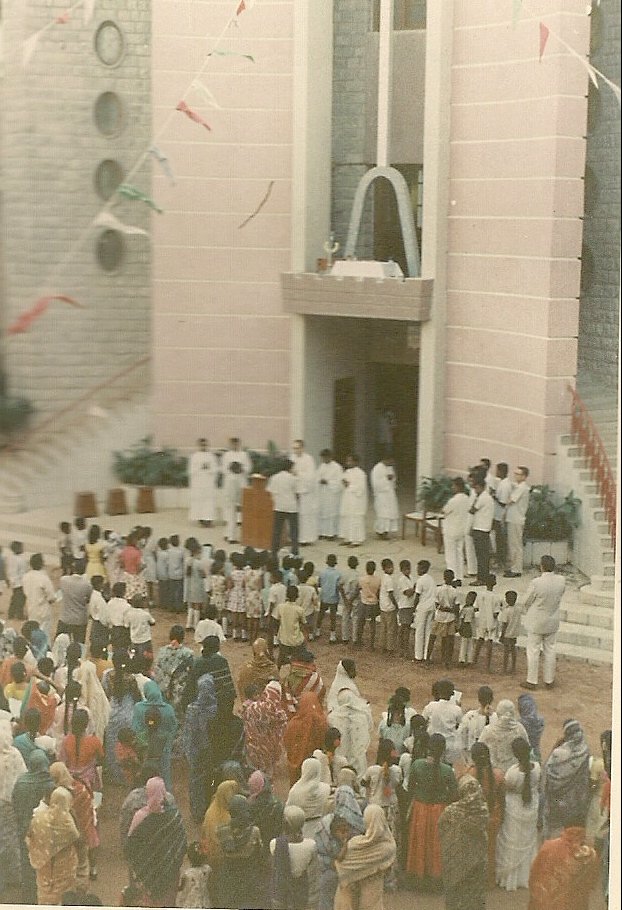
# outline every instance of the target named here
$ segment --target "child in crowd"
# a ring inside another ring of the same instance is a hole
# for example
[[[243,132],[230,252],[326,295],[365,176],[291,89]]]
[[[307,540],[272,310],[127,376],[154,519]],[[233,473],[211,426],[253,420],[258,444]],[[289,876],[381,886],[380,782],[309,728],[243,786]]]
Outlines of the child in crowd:
[[[456,621],[459,614],[459,606],[454,583],[454,572],[450,569],[446,569],[443,574],[443,584],[438,586],[436,596],[436,608],[428,647],[427,660],[431,662],[435,644],[437,638],[441,638],[441,660],[447,670],[451,665],[452,661],[456,628]]]
[[[494,698],[493,690],[488,686],[484,685],[479,688],[477,696],[478,700],[478,708],[467,711],[460,722],[459,735],[462,751],[462,757],[466,767],[472,762],[471,749],[473,745],[479,738],[483,730],[496,716],[492,706]]]
[[[179,535],[175,534],[169,538],[168,554],[169,566],[168,564],[169,576],[169,593],[170,607],[173,612],[178,614],[183,612],[184,565],[184,551],[180,544],[180,540]]]
[[[414,657],[415,663],[426,659],[436,604],[436,584],[430,572],[430,562],[426,560],[420,560],[417,564],[417,580],[415,586],[415,596],[414,603],[415,613],[413,621],[414,637]]]
[[[393,577],[394,567],[393,561],[387,558],[382,560],[381,564],[382,572],[379,591],[380,625],[379,647],[383,654],[393,654],[396,646],[397,628],[397,615],[398,607],[394,589],[394,581]]]
[[[402,560],[399,565],[400,571],[395,583],[395,590],[398,607],[398,649],[401,657],[409,657],[409,645],[410,631],[414,616],[414,606],[415,584],[411,576],[411,564],[409,560]]]
[[[221,621],[223,631],[227,637],[230,637],[229,620],[229,615],[227,611],[227,581],[225,573],[225,562],[218,557],[218,550],[214,556],[214,561],[211,567],[210,578],[210,602],[216,611],[217,617]]]
[[[454,696],[455,690],[453,682],[447,679],[441,679],[434,683],[432,689],[433,700],[426,705],[422,712],[428,723],[427,730],[430,736],[434,734],[442,734],[446,742],[445,760],[452,765],[462,757],[462,741],[458,731],[463,715],[462,709],[455,702]]]
[[[317,623],[316,637],[318,638],[324,616],[328,611],[330,615],[330,632],[329,643],[334,645],[337,641],[336,632],[336,625],[337,609],[339,601],[339,593],[340,573],[337,567],[337,557],[333,554],[329,554],[326,559],[326,568],[322,570],[319,577],[320,599],[320,610]]]
[[[130,607],[129,602],[125,599],[126,589],[126,584],[123,582],[116,582],[112,588],[112,597],[107,605],[107,612],[110,629],[110,643],[113,650],[128,650],[130,643],[130,638],[128,614]]]
[[[158,606],[162,609],[171,610],[170,584],[168,542],[168,538],[162,537],[158,541],[156,553],[156,576],[158,588]]]
[[[487,646],[486,663],[487,670],[490,671],[491,667],[494,640],[497,636],[498,618],[502,605],[500,597],[493,592],[496,584],[496,576],[490,573],[486,580],[486,591],[480,593],[477,601],[478,607],[476,622],[477,642],[476,640],[473,664],[477,664],[480,652],[484,642]]]
[[[137,781],[142,765],[142,751],[138,743],[136,735],[130,727],[121,727],[118,732],[117,741],[115,745],[115,758],[122,770],[123,776],[128,787],[132,789],[137,785]]]
[[[302,568],[299,574],[300,582],[298,586],[298,600],[303,609],[309,642],[313,640],[316,630],[316,621],[319,610],[319,598],[316,588],[310,583],[306,568]]]
[[[510,666],[510,673],[514,673],[516,669],[516,657],[517,651],[516,644],[521,628],[522,606],[517,603],[517,591],[511,590],[505,593],[505,603],[502,607],[498,617],[500,628],[500,641],[503,645],[503,673],[508,673],[508,663]]]
[[[94,649],[107,649],[110,638],[110,633],[108,612],[106,600],[103,595],[104,579],[102,575],[94,575],[91,579],[92,591],[89,602],[89,615],[91,619],[90,639],[91,653]]]
[[[71,527],[70,523],[66,521],[62,521],[59,525],[59,536],[57,540],[57,544],[62,575],[67,575],[73,560],[71,537]]]
[[[358,574],[359,559],[355,556],[349,556],[347,562],[347,569],[341,574],[339,584],[339,591],[342,603],[341,628],[342,644],[348,644],[351,638],[355,642],[357,638],[358,600],[359,591]]]
[[[207,863],[207,859],[198,842],[193,842],[188,846],[187,855],[191,866],[182,872],[177,893],[176,904],[177,908],[209,908],[213,905],[209,894],[208,883],[212,869]]]
[[[151,631],[151,626],[155,625],[155,620],[148,609],[148,598],[142,595],[136,595],[132,600],[126,615],[127,622],[129,627],[131,647],[136,655],[153,654],[153,649]]]
[[[22,701],[28,687],[27,674],[26,667],[22,661],[16,661],[11,665],[10,670],[11,681],[4,687],[4,696],[9,701]]]
[[[76,517],[73,528],[70,532],[72,555],[73,560],[81,560],[86,558],[86,549],[87,539],[86,520],[81,517]]]
[[[142,549],[142,558],[144,566],[144,570],[143,577],[146,584],[149,601],[150,606],[155,606],[158,601],[157,594],[157,556],[156,556],[158,545],[151,527],[146,526],[141,529],[141,538],[140,545]]]
[[[232,620],[233,630],[233,641],[248,641],[246,625],[246,573],[244,567],[244,559],[242,554],[236,552],[230,555],[233,568],[227,580],[227,589],[228,595],[227,608]]]
[[[304,645],[305,641],[304,627],[305,621],[304,609],[298,601],[298,588],[291,584],[287,589],[285,602],[278,605],[274,612],[274,618],[279,624],[277,633],[279,648],[278,665],[279,667],[288,662],[292,652]]]
[[[476,604],[477,596],[477,592],[473,591],[469,591],[466,596],[465,602],[460,611],[459,618],[458,630],[460,638],[459,661],[458,666],[463,667],[473,664],[473,656],[476,618],[477,610]]]
[[[402,784],[402,771],[397,763],[398,755],[393,742],[387,739],[380,739],[377,752],[376,763],[368,767],[360,782],[366,789],[369,804],[381,806],[389,828],[395,840],[399,856],[401,836],[401,829],[398,796],[398,790]],[[394,892],[397,888],[397,861],[384,873],[384,890]]]
[[[200,612],[204,607],[206,598],[205,591],[205,582],[206,568],[204,563],[202,549],[196,538],[189,538],[185,544],[188,554],[185,564],[185,597],[187,605],[186,631],[194,631],[200,619]]]
[[[194,637],[195,642],[202,644],[205,639],[209,636],[217,636],[221,642],[227,640],[222,627],[217,620],[217,612],[215,607],[210,602],[202,611],[200,620],[196,625]]]
[[[35,659],[37,660],[47,655],[49,648],[49,642],[47,634],[40,628],[39,623],[34,620],[28,620],[22,624],[20,632],[22,637],[28,642],[30,649]]]
[[[316,573],[314,563],[310,561],[306,561],[302,567],[307,576],[307,583],[313,586],[317,591],[319,588],[319,577]]]
[[[262,591],[263,581],[262,556],[255,552],[250,552],[247,557],[247,565],[245,569],[246,576],[245,583],[245,599],[246,621],[248,637],[252,644],[259,636],[259,629],[262,612]]]
[[[361,614],[358,639],[359,647],[363,647],[363,635],[365,623],[369,619],[370,627],[370,650],[375,650],[376,622],[380,611],[379,606],[380,579],[376,574],[376,563],[370,560],[366,563],[365,574],[359,577],[359,587],[361,606]]]
[[[278,627],[278,621],[276,617],[277,608],[286,601],[287,590],[283,580],[283,573],[277,569],[272,574],[272,582],[269,593],[268,600],[267,625],[267,634],[268,650],[271,657],[273,656],[273,648],[278,645],[277,635]]]

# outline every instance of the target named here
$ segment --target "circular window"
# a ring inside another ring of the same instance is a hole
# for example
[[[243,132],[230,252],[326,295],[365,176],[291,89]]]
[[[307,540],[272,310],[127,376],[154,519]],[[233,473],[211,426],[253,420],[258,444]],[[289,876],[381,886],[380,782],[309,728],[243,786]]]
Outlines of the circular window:
[[[117,24],[111,20],[107,20],[100,25],[96,32],[94,41],[96,53],[99,59],[104,65],[112,67],[119,64],[124,54],[125,46],[123,35]]]
[[[105,230],[98,236],[96,247],[96,254],[98,262],[102,269],[108,272],[112,272],[118,270],[121,266],[124,255],[124,242],[120,232],[113,230]]]
[[[101,199],[106,200],[110,199],[118,187],[123,181],[124,173],[120,164],[116,160],[107,159],[100,162],[96,170],[94,180],[96,190]]]
[[[101,94],[97,99],[94,106],[94,117],[95,123],[100,133],[106,136],[114,136],[122,131],[124,117],[123,106],[120,98],[116,93],[108,91]]]

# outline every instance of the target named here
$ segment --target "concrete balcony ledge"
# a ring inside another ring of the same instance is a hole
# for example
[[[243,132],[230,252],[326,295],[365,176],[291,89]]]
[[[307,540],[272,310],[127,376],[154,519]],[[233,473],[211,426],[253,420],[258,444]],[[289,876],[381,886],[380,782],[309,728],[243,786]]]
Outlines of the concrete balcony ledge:
[[[310,315],[387,319],[414,322],[427,321],[430,317],[433,283],[431,278],[407,278],[403,279],[338,276],[316,273],[281,273],[283,307],[286,312]]]

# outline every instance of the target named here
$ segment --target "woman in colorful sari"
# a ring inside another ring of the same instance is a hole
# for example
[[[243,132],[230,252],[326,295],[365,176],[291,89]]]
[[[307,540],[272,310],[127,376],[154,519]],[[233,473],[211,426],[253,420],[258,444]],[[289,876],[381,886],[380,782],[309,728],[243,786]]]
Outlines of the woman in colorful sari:
[[[173,707],[179,722],[183,721],[183,712],[181,700],[193,662],[194,655],[192,649],[184,645],[185,631],[182,625],[173,625],[169,633],[169,644],[159,648],[153,668],[153,677],[159,686],[163,695]]]
[[[334,862],[347,841],[353,836],[363,834],[365,830],[362,812],[353,789],[347,785],[339,785],[335,792],[335,804],[334,811],[324,816],[318,829],[315,834],[315,839],[320,873],[319,878],[319,893],[318,910],[333,910],[335,896],[338,884],[338,878]]]
[[[20,839],[12,801],[13,792],[17,779],[26,772],[26,765],[19,750],[14,747],[11,728],[8,723],[0,722],[0,895],[5,894],[8,887],[19,882]]]
[[[217,835],[218,828],[228,823],[230,819],[229,807],[233,797],[239,790],[239,782],[232,780],[224,780],[219,784],[204,818],[201,829],[201,849],[213,871],[217,870],[222,860],[222,851]]]
[[[141,550],[138,545],[138,532],[132,532],[126,537],[125,545],[119,553],[119,563],[122,571],[121,580],[126,586],[125,597],[129,602],[136,594],[148,598],[147,586],[144,577],[144,568]]]
[[[256,686],[262,691],[271,680],[280,678],[276,665],[269,655],[267,641],[262,638],[257,638],[252,645],[252,659],[243,666],[239,673],[237,691],[243,697],[249,686]]]
[[[48,805],[43,805],[34,813],[26,840],[31,865],[36,872],[37,896],[38,904],[61,905],[64,892],[75,889],[76,884],[78,863],[77,843],[80,835],[71,813],[72,797],[70,792],[63,787],[58,787],[51,792]]]
[[[218,827],[217,834],[222,859],[214,878],[215,902],[221,906],[249,910],[260,910],[267,905],[266,897],[265,864],[262,841],[259,829],[253,824],[253,814],[246,798],[237,793],[231,800],[229,805],[230,821]]]
[[[383,894],[385,873],[394,863],[396,856],[396,843],[390,831],[381,806],[369,805],[362,816],[365,824],[365,833],[347,840],[335,862],[339,882],[335,898],[334,910],[384,910]]]
[[[12,802],[19,839],[22,888],[22,900],[27,904],[33,904],[37,902],[36,880],[34,871],[30,863],[25,841],[25,837],[29,829],[34,811],[43,799],[47,797],[54,788],[54,784],[49,774],[49,762],[44,752],[39,749],[34,749],[26,760],[27,772],[18,777],[13,788],[12,797]]]
[[[488,848],[487,836],[488,822],[488,811],[480,785],[472,776],[466,775],[458,782],[458,799],[443,811],[438,822],[438,828],[441,852],[442,875],[445,894],[445,910],[482,910],[486,904]]]
[[[97,873],[95,863],[94,852],[100,842],[95,820],[92,793],[82,781],[73,778],[63,762],[55,762],[49,767],[50,775],[56,787],[63,787],[71,793],[72,797],[71,813],[75,821],[81,838],[76,845],[78,854],[77,885],[85,891],[90,878],[95,878]]]
[[[294,784],[300,776],[301,767],[304,760],[312,755],[315,749],[322,749],[328,724],[317,695],[311,692],[305,692],[300,696],[296,714],[291,717],[285,730],[283,740],[286,751],[289,770],[290,784]]]
[[[563,738],[552,751],[544,766],[543,807],[544,837],[548,839],[558,837],[571,819],[575,820],[581,818],[585,824],[591,796],[590,783],[590,752],[581,725],[575,720],[567,720],[563,725]]]
[[[500,770],[492,768],[488,747],[479,742],[475,742],[471,749],[472,764],[463,773],[475,779],[480,785],[486,801],[489,813],[488,832],[488,883],[490,888],[494,888],[496,881],[496,845],[498,832],[502,823],[505,804],[505,776]]]
[[[283,745],[283,735],[288,723],[288,715],[282,704],[282,688],[278,681],[270,681],[256,700],[247,700],[243,702],[241,713],[244,724],[246,755],[251,765],[265,774],[271,779],[274,775],[274,770],[281,756]]]
[[[598,878],[599,870],[599,861],[595,850],[585,843],[585,830],[581,817],[566,826],[558,838],[547,840],[543,843],[531,867],[529,878],[529,901],[528,910],[589,910],[590,895]]]
[[[71,732],[64,739],[59,753],[60,760],[64,762],[72,776],[81,781],[93,792],[102,790],[101,769],[104,758],[103,744],[97,735],[87,733],[89,722],[89,715],[85,709],[79,709],[74,712],[72,719]]]
[[[183,748],[189,767],[188,785],[191,813],[195,822],[200,823],[205,816],[212,790],[215,769],[213,763],[213,738],[219,734],[212,726],[217,713],[217,701],[213,677],[209,674],[205,674],[198,679],[196,698],[187,708],[183,734]]]
[[[513,742],[513,750],[517,762],[505,773],[505,787],[506,793],[504,819],[497,838],[496,875],[498,885],[507,891],[514,891],[520,888],[528,888],[529,870],[537,852],[538,836],[538,810],[539,804],[538,791],[540,779],[540,766],[531,760],[531,750],[528,742],[520,737]]]
[[[180,814],[177,808],[168,805],[166,787],[161,777],[150,778],[146,785],[147,804],[136,812],[129,829],[125,852],[134,880],[140,883],[145,893],[143,906],[154,907],[174,907],[175,903],[180,869],[184,859],[187,847],[186,835]]]
[[[157,683],[150,679],[144,686],[144,700],[135,704],[133,712],[132,727],[138,738],[146,744],[148,731],[147,712],[152,708],[157,710],[159,715],[158,733],[164,737],[160,761],[161,772],[168,791],[172,791],[172,755],[174,738],[177,728],[177,721],[174,710],[164,699]]]
[[[126,650],[115,650],[113,657],[113,669],[104,674],[102,682],[104,690],[110,702],[110,716],[105,737],[106,771],[113,783],[120,785],[125,783],[123,771],[118,762],[115,751],[118,740],[119,731],[123,728],[131,727],[132,723],[135,704],[142,699],[135,679],[129,670],[130,661]]]

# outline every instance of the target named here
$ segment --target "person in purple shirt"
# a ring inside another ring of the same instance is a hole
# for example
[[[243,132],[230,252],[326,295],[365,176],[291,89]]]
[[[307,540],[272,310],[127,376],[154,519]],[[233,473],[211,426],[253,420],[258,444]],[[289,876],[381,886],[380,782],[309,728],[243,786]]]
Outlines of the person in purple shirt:
[[[326,568],[322,570],[319,577],[320,597],[320,610],[317,623],[317,633],[320,629],[325,613],[330,611],[330,633],[329,644],[337,643],[336,632],[336,619],[339,600],[339,586],[341,574],[337,567],[337,557],[333,554],[328,554],[326,561]]]

